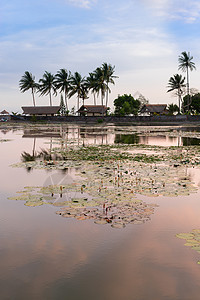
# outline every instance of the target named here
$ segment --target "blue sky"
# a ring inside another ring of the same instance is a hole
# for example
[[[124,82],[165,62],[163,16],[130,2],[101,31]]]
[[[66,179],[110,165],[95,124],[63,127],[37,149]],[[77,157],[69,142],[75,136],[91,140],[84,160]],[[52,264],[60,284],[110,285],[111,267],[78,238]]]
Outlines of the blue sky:
[[[118,94],[130,93],[133,95],[138,91],[144,95],[151,103],[177,103],[177,99],[165,92],[169,77],[178,72],[178,57],[182,51],[188,51],[193,55],[197,70],[190,73],[191,87],[195,88],[200,90],[200,41],[199,37],[200,13],[200,2],[195,0],[187,1],[181,0],[59,0],[0,0],[0,89],[1,109],[20,112],[20,107],[24,105],[32,105],[31,93],[27,92],[23,94],[19,92],[19,81],[26,70],[35,75],[37,82],[46,70],[54,74],[61,68],[65,68],[73,72],[77,71],[86,76],[104,62],[115,65],[116,73],[119,77],[115,82],[110,95],[110,107]],[[40,97],[36,94],[36,105],[49,105],[48,96]],[[70,99],[70,107],[76,105],[75,97]],[[60,103],[60,95],[52,101],[56,105]],[[88,104],[92,103],[92,97],[87,100]]]

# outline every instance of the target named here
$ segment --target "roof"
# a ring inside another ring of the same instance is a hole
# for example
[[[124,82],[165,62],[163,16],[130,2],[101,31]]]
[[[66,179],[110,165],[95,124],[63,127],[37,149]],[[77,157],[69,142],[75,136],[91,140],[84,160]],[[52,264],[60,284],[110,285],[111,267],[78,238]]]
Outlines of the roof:
[[[57,114],[61,107],[59,106],[31,106],[27,107],[22,107],[23,112],[24,114],[35,115],[42,115],[53,114]]]
[[[166,110],[167,104],[147,104],[143,106],[141,110],[141,112],[149,111],[151,113],[162,113]]]
[[[3,115],[8,114],[10,113],[5,110],[4,110],[0,112],[0,114],[5,114]]]
[[[104,114],[106,112],[108,108],[107,107],[103,105],[104,106],[100,105],[82,105],[78,111],[78,112],[82,112],[84,111],[88,113],[102,113],[103,110]]]

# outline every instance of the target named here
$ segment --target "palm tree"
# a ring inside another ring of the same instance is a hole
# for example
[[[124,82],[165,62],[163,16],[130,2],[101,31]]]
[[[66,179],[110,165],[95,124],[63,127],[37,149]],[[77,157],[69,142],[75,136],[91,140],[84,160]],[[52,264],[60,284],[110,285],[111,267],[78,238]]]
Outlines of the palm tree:
[[[89,73],[89,75],[86,79],[86,85],[91,92],[93,93],[94,99],[94,105],[96,105],[96,95],[98,91],[97,86],[98,86],[97,81],[95,74],[96,73]]]
[[[85,83],[81,85],[80,97],[83,101],[83,106],[84,104],[85,99],[86,99],[90,98],[88,96],[88,90],[89,92],[87,84]]]
[[[172,77],[170,77],[168,84],[169,90],[167,90],[167,92],[171,92],[172,91],[177,90],[178,99],[179,107],[179,112],[180,114],[180,110],[181,98],[183,90],[182,89],[186,86],[184,82],[185,82],[185,77],[182,77],[182,75],[176,74]]]
[[[97,84],[96,88],[98,95],[101,91],[101,100],[102,108],[104,103],[103,102],[105,95],[107,87],[105,83],[105,79],[103,70],[101,70],[103,69],[99,67],[93,72],[95,73],[96,83]]]
[[[77,112],[79,109],[79,104],[80,98],[82,91],[82,85],[85,84],[85,78],[81,76],[81,74],[77,72],[76,71],[72,77],[71,75],[71,81],[70,79],[71,85],[69,94],[69,98],[70,98],[77,93]]]
[[[56,90],[55,79],[54,75],[46,71],[45,72],[42,79],[39,80],[39,91],[41,94],[42,95],[48,95],[49,93],[50,101],[50,106],[52,106],[52,96],[51,92],[53,91],[53,94],[57,94]]]
[[[114,73],[115,66],[110,65],[112,64],[103,63],[102,66],[102,70],[104,75],[104,79],[106,83],[106,108],[108,104],[108,93],[112,92],[111,91],[109,88],[109,83],[114,84],[115,84],[113,79],[116,78],[118,78],[118,76],[115,76],[113,75]]]
[[[64,92],[65,100],[66,110],[68,110],[68,105],[67,98],[70,87],[71,74],[70,70],[69,72],[65,69],[60,69],[55,76],[55,84],[57,89],[60,89],[60,92]]]
[[[30,89],[31,89],[32,96],[33,100],[33,104],[35,107],[35,99],[34,94],[38,87],[38,85],[35,81],[35,78],[30,72],[26,71],[25,74],[24,74],[19,82],[20,91],[24,93],[26,91]]]
[[[175,112],[179,112],[179,108],[176,104],[170,103],[172,104],[169,104],[167,108],[170,115],[174,115]]]
[[[190,97],[189,92],[189,70],[192,71],[195,69],[196,69],[195,64],[192,60],[193,60],[193,56],[190,56],[190,52],[187,53],[185,50],[184,52],[182,52],[178,59],[179,65],[179,70],[181,70],[187,74],[187,96],[188,102],[187,100],[187,105],[189,108],[190,100],[189,102]]]

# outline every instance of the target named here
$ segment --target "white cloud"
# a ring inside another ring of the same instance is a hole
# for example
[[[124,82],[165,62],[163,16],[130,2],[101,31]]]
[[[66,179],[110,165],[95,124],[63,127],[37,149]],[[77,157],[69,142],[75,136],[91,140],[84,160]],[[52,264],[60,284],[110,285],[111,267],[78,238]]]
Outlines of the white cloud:
[[[200,14],[200,2],[196,0],[186,1],[188,0],[176,0],[178,1],[170,0],[143,0],[143,1],[147,6],[151,7],[154,14],[160,17],[167,19],[174,19],[181,20],[187,23],[193,23],[199,20]]]
[[[94,4],[96,3],[96,0],[68,0],[68,2],[76,6],[82,7],[85,8],[89,8]]]

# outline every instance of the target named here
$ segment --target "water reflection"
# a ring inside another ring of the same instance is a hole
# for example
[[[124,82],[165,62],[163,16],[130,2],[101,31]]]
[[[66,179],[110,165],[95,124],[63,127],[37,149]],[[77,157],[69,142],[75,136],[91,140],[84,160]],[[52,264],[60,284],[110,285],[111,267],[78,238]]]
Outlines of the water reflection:
[[[140,140],[140,139],[138,135],[139,134],[129,134],[123,135],[125,134],[121,135],[123,134],[116,134],[115,137],[114,143],[127,144],[139,144]]]
[[[27,175],[24,169],[10,168],[10,164],[19,161],[21,152],[25,151],[31,155],[36,154],[49,145],[45,144],[46,140],[53,143],[54,138],[50,137],[37,138],[37,137],[22,138],[11,131],[7,134],[14,140],[9,143],[2,143],[0,148],[1,168],[2,175],[0,183],[1,203],[0,215],[1,225],[0,236],[1,240],[0,249],[0,299],[66,299],[75,300],[80,299],[111,300],[165,299],[182,300],[199,300],[200,288],[199,274],[200,270],[196,263],[199,259],[199,254],[184,246],[184,242],[174,237],[179,232],[189,232],[194,228],[200,228],[199,215],[199,193],[188,196],[183,196],[174,198],[166,197],[156,198],[159,207],[151,221],[145,224],[127,227],[122,230],[114,230],[109,227],[95,225],[91,220],[81,221],[61,218],[54,213],[56,209],[51,206],[45,206],[34,208],[29,208],[18,202],[7,200],[7,196],[21,189],[26,185],[48,185],[51,181],[62,180],[61,172],[55,179],[51,170],[48,174],[43,170],[35,170]],[[185,173],[198,185],[200,176],[195,169],[185,169]],[[80,134],[74,129],[69,129],[68,144],[72,136],[73,130],[76,137]],[[115,132],[107,130],[107,141],[112,140],[109,136],[115,137]],[[169,138],[167,142],[178,145],[177,138]],[[86,135],[87,142],[94,142],[94,136]],[[142,199],[151,203],[152,198],[141,196]],[[166,144],[166,140],[158,138],[158,141]],[[84,138],[79,136],[79,143]],[[58,143],[61,137],[56,137]],[[103,142],[101,136],[99,142]],[[153,143],[153,139],[148,141]]]

